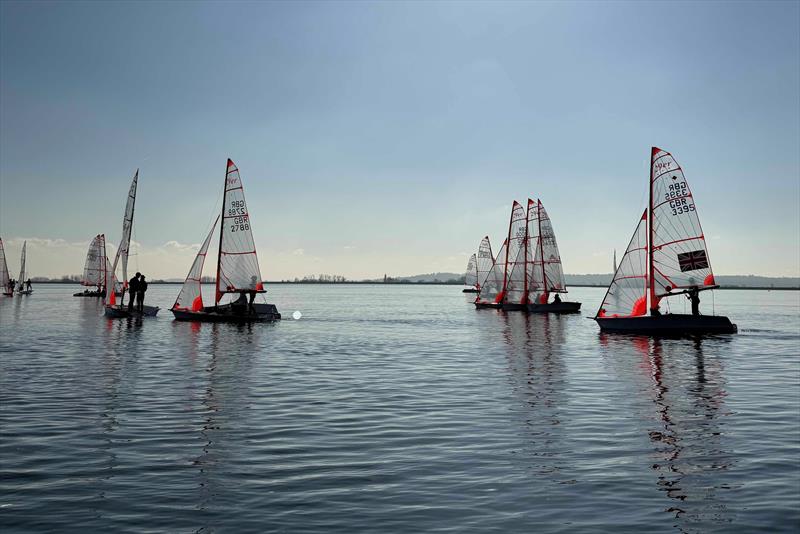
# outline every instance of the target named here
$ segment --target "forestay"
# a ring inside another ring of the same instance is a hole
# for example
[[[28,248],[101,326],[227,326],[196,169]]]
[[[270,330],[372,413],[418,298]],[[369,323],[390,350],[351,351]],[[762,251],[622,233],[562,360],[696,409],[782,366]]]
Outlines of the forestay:
[[[204,307],[201,288],[201,280],[204,262],[206,257],[207,251],[219,218],[218,216],[211,228],[205,240],[201,246],[196,256],[172,309],[178,309],[196,311],[202,311]]]
[[[503,244],[490,270],[480,288],[476,303],[499,303],[503,297],[503,288],[505,268],[505,262],[507,246],[507,239]]]
[[[620,262],[597,315],[599,317],[628,317],[645,315],[647,311],[647,212],[645,209],[629,244]]]
[[[472,254],[469,259],[466,270],[465,277],[465,285],[470,286],[476,286],[478,282],[477,267],[477,259],[476,254]]]
[[[494,264],[494,257],[492,253],[490,241],[488,236],[485,236],[479,246],[477,257],[477,282],[476,287],[479,289],[485,285],[486,280],[493,268]]]
[[[504,302],[516,303],[526,303],[525,284],[526,279],[525,272],[529,260],[527,242],[526,219],[526,212],[518,202],[514,201],[510,218],[508,240],[506,273]]]
[[[10,277],[7,264],[3,243],[0,237],[0,288],[4,293],[8,293],[11,291],[10,284]]]
[[[714,286],[715,282],[708,257],[705,238],[699,220],[693,196],[681,168],[671,154],[654,146],[651,155],[651,200],[652,250],[654,289],[656,299],[678,289],[684,289],[696,286]]]
[[[105,254],[105,240],[104,235],[98,234],[92,241],[88,250],[83,273],[81,284],[85,286],[98,286],[103,284],[104,280],[104,269],[106,261]]]
[[[223,204],[215,302],[218,303],[225,293],[248,290],[263,292],[261,277],[249,216],[239,172],[232,160],[228,159]]]

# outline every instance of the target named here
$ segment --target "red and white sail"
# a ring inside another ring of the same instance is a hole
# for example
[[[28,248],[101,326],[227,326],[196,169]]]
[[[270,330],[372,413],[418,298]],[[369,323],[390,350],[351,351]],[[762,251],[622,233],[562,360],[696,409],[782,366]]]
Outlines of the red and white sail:
[[[103,234],[98,234],[92,241],[89,247],[86,258],[83,274],[81,280],[81,284],[85,286],[98,286],[103,285],[106,259],[105,254],[105,238]]]
[[[465,275],[465,285],[470,286],[477,286],[478,281],[477,266],[477,259],[476,254],[472,254],[469,259],[466,270]]]
[[[491,269],[482,283],[475,303],[482,303],[486,304],[502,302],[503,296],[503,290],[505,275],[505,266],[507,246],[507,239],[503,244],[494,261]]]
[[[539,239],[542,265],[544,270],[544,286],[547,292],[566,292],[566,286],[561,261],[560,255],[551,221],[540,199],[537,202],[538,209]]]
[[[239,172],[233,161],[228,158],[223,201],[215,303],[219,303],[221,298],[227,293],[246,291],[264,292],[249,216]]]
[[[194,260],[172,309],[177,309],[195,311],[202,311],[204,307],[202,296],[202,291],[201,280],[204,262],[206,257],[208,248],[218,221],[219,217],[216,218],[205,240],[202,244]]]
[[[105,290],[105,295],[104,300],[106,305],[113,306],[117,304],[117,299],[116,292],[117,288],[120,284],[117,280],[111,262],[106,255],[103,281],[103,285]]]
[[[489,237],[486,235],[480,243],[476,259],[477,259],[477,282],[476,286],[479,290],[485,283],[494,266],[494,256],[493,256]]]
[[[13,292],[13,288],[10,287],[10,276],[7,264],[3,243],[0,237],[0,288],[4,294],[9,294]]]
[[[647,289],[648,265],[647,252],[648,248],[647,215],[646,209],[641,217],[629,244],[618,266],[608,290],[596,317],[631,317],[645,315],[647,311]]]
[[[111,268],[113,276],[117,281],[116,271],[120,263],[122,270],[122,280],[123,287],[127,288],[128,274],[127,269],[131,235],[133,226],[135,203],[138,180],[138,168],[131,184],[127,198],[120,244],[117,250],[114,261]],[[106,291],[112,295],[115,285],[106,285]],[[114,297],[110,297],[115,301]]]
[[[714,286],[715,282],[708,257],[705,238],[699,220],[694,199],[682,170],[671,154],[654,146],[651,152],[651,222],[653,291],[651,296],[656,302],[651,302],[651,307],[655,306],[659,298],[669,294],[674,291],[694,287]]]
[[[527,240],[527,223],[526,212],[518,202],[514,201],[510,218],[508,237],[507,258],[504,293],[504,302],[525,304],[527,300],[526,289],[526,268],[529,261],[529,252]]]

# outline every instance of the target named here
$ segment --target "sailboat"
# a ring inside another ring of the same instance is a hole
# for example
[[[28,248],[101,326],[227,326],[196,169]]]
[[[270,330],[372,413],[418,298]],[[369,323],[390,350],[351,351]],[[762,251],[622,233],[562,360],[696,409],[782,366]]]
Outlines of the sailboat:
[[[122,237],[113,263],[106,273],[104,286],[106,290],[105,305],[105,316],[112,318],[120,318],[132,316],[155,316],[159,310],[158,307],[144,305],[141,313],[137,311],[134,305],[129,312],[129,307],[125,302],[126,292],[130,303],[134,296],[127,292],[128,286],[128,275],[127,268],[130,242],[133,226],[135,204],[138,180],[138,168],[129,189],[123,222]],[[122,267],[122,292],[118,299],[116,289],[117,285],[116,270],[120,262]]]
[[[2,239],[0,237],[0,289],[4,296],[13,296],[14,288],[11,283]]]
[[[526,212],[518,201],[514,201],[510,218],[507,241],[504,282],[501,301],[503,310],[510,311],[527,311],[526,274],[527,266],[529,262],[529,255]]]
[[[228,159],[227,163],[221,216],[219,245],[217,261],[215,300],[213,306],[204,306],[201,289],[201,276],[207,250],[216,226],[215,222],[197,254],[174,305],[171,310],[176,320],[212,322],[245,322],[278,320],[282,317],[274,304],[254,302],[255,295],[267,292],[263,287],[249,216],[239,172],[232,160]],[[238,295],[238,299],[233,299],[233,295]]]
[[[567,293],[560,255],[551,221],[540,199],[535,202],[529,198],[527,216],[528,242],[528,257],[532,255],[533,259],[527,265],[525,282],[527,293],[527,311],[535,313],[576,313],[580,311],[581,303],[561,301],[560,297],[552,302],[548,302],[550,293]]]
[[[706,241],[699,221],[695,201],[682,170],[671,154],[654,146],[651,151],[649,202],[641,217],[595,318],[602,331],[644,334],[736,333],[737,328],[727,317],[717,316],[662,313],[660,304],[666,298],[687,294],[696,296],[699,292],[717,288],[707,252]]]
[[[508,244],[508,240],[506,239],[496,257],[492,258],[492,253],[488,237],[485,237],[481,245],[483,251],[479,250],[478,258],[479,264],[479,282],[480,286],[478,294],[474,303],[477,309],[486,308],[498,309],[502,307],[503,290],[505,277],[506,252]],[[486,262],[485,255],[492,259],[490,266],[483,277],[480,276],[481,268],[486,268]],[[486,246],[484,249],[484,242]]]
[[[81,278],[81,285],[87,286],[87,290],[73,294],[76,297],[101,297],[105,294],[103,286],[105,278],[105,273],[107,261],[106,255],[105,238],[105,234],[97,234],[90,244],[87,254],[83,274]],[[88,289],[94,287],[98,288],[96,290]]]
[[[34,290],[25,288],[26,274],[26,246],[28,242],[24,241],[21,254],[21,265],[20,272],[19,276],[17,280],[18,287],[17,292],[18,295],[30,295]]]
[[[469,259],[467,266],[465,277],[465,285],[470,287],[462,289],[463,293],[478,293],[478,283],[477,260],[476,254],[472,254]]]

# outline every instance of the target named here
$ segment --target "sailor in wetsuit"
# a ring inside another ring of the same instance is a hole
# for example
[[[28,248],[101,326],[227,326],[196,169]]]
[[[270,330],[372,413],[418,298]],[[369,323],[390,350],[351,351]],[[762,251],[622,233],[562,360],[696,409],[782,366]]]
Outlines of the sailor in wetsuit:
[[[700,316],[699,307],[700,302],[699,295],[699,289],[695,286],[690,289],[687,294],[687,298],[691,301],[692,315],[694,316]]]
[[[129,298],[128,307],[128,311],[129,313],[133,312],[135,302],[134,302],[139,290],[139,279],[142,273],[136,272],[134,277],[129,280],[128,285]]]

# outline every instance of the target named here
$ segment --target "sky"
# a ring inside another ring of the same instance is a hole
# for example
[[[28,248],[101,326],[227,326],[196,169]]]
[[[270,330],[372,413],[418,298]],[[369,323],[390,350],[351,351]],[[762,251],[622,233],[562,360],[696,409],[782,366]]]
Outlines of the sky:
[[[613,249],[622,254],[646,203],[650,146],[672,151],[691,185],[715,273],[800,276],[800,2],[791,2],[89,2],[4,2],[0,3],[0,229],[13,275],[23,240],[27,240],[29,272],[33,277],[80,273],[90,238],[102,232],[112,244],[120,239],[125,198],[133,173],[140,168],[132,266],[154,278],[182,278],[219,210],[227,157],[233,158],[241,172],[263,277],[272,281],[328,272],[356,279],[435,272],[462,272],[484,234],[500,249],[513,199],[541,198],[552,220],[566,273],[610,273]]]

